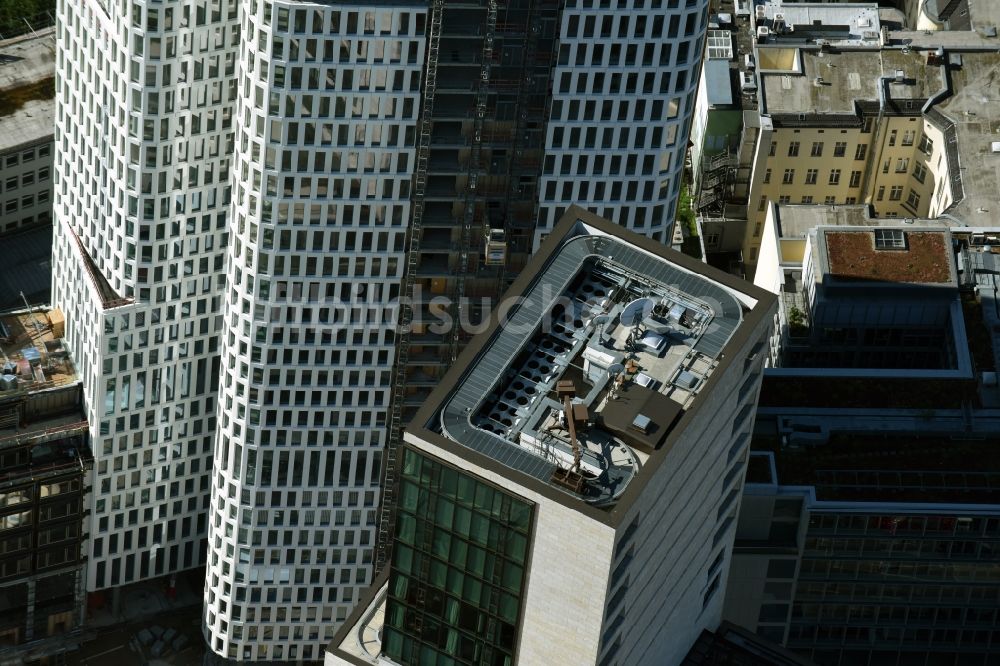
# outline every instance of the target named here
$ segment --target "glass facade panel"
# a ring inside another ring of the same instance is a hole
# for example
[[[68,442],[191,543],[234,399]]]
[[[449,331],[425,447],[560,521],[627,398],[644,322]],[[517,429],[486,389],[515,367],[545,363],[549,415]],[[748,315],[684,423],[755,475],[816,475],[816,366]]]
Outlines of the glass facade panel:
[[[528,547],[533,505],[422,454],[404,448],[399,492],[401,500],[396,519],[397,543],[391,564],[383,645],[385,655],[401,663],[440,664],[513,664]]]
[[[996,547],[996,533],[990,529],[990,519],[978,516],[946,515],[870,515],[851,513],[811,512],[789,623],[787,647],[808,656],[823,666],[870,666],[899,663],[953,663],[984,664],[997,647],[1000,634],[991,635],[982,628],[997,621],[1000,604],[1000,551]],[[760,614],[760,622],[783,622],[784,604],[763,604]],[[795,563],[788,561],[788,571],[779,572],[782,561],[773,559],[767,573],[770,579],[792,571]],[[907,661],[919,653],[919,660]]]

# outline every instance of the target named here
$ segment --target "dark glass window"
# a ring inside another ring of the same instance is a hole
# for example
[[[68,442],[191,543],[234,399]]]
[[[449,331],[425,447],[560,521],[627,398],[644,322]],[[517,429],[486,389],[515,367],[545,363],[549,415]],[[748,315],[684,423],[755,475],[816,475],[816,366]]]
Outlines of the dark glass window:
[[[532,505],[447,465],[409,449],[403,449],[395,541],[390,573],[382,652],[400,663],[443,664],[513,664],[531,525]]]

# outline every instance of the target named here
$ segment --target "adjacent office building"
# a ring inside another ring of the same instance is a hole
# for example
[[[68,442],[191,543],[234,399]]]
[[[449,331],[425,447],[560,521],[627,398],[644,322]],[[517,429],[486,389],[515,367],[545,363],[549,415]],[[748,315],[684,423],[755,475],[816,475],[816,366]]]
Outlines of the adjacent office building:
[[[405,418],[403,409],[421,399],[401,387],[434,384],[465,341],[457,329],[441,335],[413,326],[426,345],[410,351],[412,337],[399,337],[386,301],[414,294],[416,282],[450,298],[500,293],[570,200],[584,202],[661,241],[669,237],[702,46],[708,0],[648,0],[562,8],[555,3],[454,3],[317,6],[294,2],[141,3],[92,0],[62,6],[57,31],[53,302],[67,314],[67,340],[81,374],[95,458],[87,590],[102,590],[207,564],[205,626],[212,650],[228,659],[309,659],[371,580],[381,450]],[[399,374],[391,381],[393,366],[419,363],[429,376]],[[485,284],[470,292],[478,265],[488,267]]]
[[[969,431],[958,409],[938,408],[936,416],[912,418],[913,409],[883,409],[876,419],[864,408],[805,410],[792,407],[766,407],[759,415],[737,532],[724,617],[821,664],[851,666],[954,663],[989,664],[995,658],[998,642],[997,621],[1000,557],[996,547],[1000,524],[995,483],[1000,476],[991,451],[998,435],[994,425],[978,415]]]
[[[51,223],[53,142],[55,34],[51,28],[38,33],[0,42],[0,59],[4,64],[0,71],[0,233]]]
[[[573,207],[506,295],[488,330],[474,340],[404,435],[391,564],[331,644],[327,664],[418,663],[521,663],[680,664],[703,630],[718,627],[762,366],[775,310],[775,296]]]

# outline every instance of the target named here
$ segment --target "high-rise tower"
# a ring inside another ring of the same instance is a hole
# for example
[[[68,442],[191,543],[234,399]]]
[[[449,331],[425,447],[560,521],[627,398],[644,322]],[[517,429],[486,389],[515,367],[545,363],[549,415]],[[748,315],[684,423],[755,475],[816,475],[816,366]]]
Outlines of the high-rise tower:
[[[371,582],[381,452],[385,444],[388,387],[394,358],[394,315],[389,305],[396,299],[403,268],[423,53],[424,10],[405,3],[311,5],[295,2],[241,3],[242,39],[238,59],[232,220],[224,300],[219,422],[215,450],[206,588],[206,637],[215,653],[241,660],[316,659],[324,640],[353,607],[359,591]]]
[[[109,588],[194,567],[204,562],[203,540],[206,529],[219,378],[218,336],[229,230],[230,170],[233,142],[232,102],[236,93],[234,44],[239,40],[236,3],[61,2],[58,14],[53,276],[53,303],[66,313],[66,337],[81,374],[95,460],[87,590]]]
[[[330,647],[326,664],[425,663],[478,664],[680,664],[702,630],[719,624],[757,395],[776,303],[775,296],[573,207],[492,314],[489,329],[475,338],[407,430],[400,456],[399,498],[390,565]]]
[[[406,274],[402,291],[415,305],[404,310],[394,382],[379,534],[379,565],[383,564],[390,542],[397,447],[403,426],[418,409],[472,335],[473,326],[434,326],[442,317],[476,324],[482,320],[565,210],[577,202],[619,224],[661,242],[670,242],[708,18],[708,0],[572,0],[564,4],[549,0],[432,0],[428,9],[427,51]]]
[[[661,241],[668,237],[690,109],[687,93],[699,58],[708,0],[631,0],[592,8],[541,0],[314,4],[291,1],[85,0],[60,6],[58,29],[53,302],[67,313],[67,337],[82,377],[95,457],[88,590],[102,590],[207,564],[205,632],[213,651],[232,659],[309,659],[326,631],[344,618],[371,574],[383,452],[392,462],[400,426],[468,340],[462,328],[396,327],[389,304],[401,296],[415,297],[414,312],[425,319],[430,296],[447,296],[455,320],[481,318],[489,304],[460,306],[465,297],[495,297],[515,277],[566,201],[578,199]]]

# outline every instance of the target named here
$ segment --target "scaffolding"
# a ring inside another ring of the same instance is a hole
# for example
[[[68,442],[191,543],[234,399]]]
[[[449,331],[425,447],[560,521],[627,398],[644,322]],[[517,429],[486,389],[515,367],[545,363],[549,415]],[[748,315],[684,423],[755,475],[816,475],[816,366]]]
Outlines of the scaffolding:
[[[476,221],[477,195],[476,189],[481,168],[482,139],[490,90],[490,79],[494,48],[494,42],[497,25],[497,0],[488,0],[483,44],[481,69],[476,99],[475,115],[473,122],[473,141],[471,146],[461,244],[459,250],[459,264],[456,276],[454,307],[453,327],[451,332],[450,351],[451,362],[455,361],[460,350],[461,342],[461,310],[465,292],[465,284],[469,266],[469,254],[478,250],[473,243],[474,234],[472,228]]]
[[[376,571],[382,571],[389,561],[395,512],[398,451],[407,420],[457,357],[470,336],[460,323],[485,315],[485,304],[470,305],[465,297],[495,298],[503,292],[507,280],[527,260],[537,207],[537,177],[540,171],[549,80],[560,3],[549,0],[527,0],[525,4],[510,5],[504,0],[476,0],[462,5],[462,11],[445,12],[444,0],[433,0],[429,10],[425,71],[417,145],[411,215],[396,342],[397,352],[390,397],[389,430],[381,475],[382,491],[375,559]],[[418,327],[417,315],[428,312],[425,303],[412,303],[422,293],[451,297],[452,329],[442,332]]]
[[[381,473],[381,502],[376,547],[376,572],[382,571],[389,553],[396,493],[396,457],[402,436],[407,367],[413,310],[414,283],[419,255],[421,228],[425,204],[433,112],[444,0],[433,0],[431,7],[418,143],[412,212],[409,229],[408,252],[403,281],[402,298],[399,305],[396,338],[396,355],[391,394],[389,426]]]

